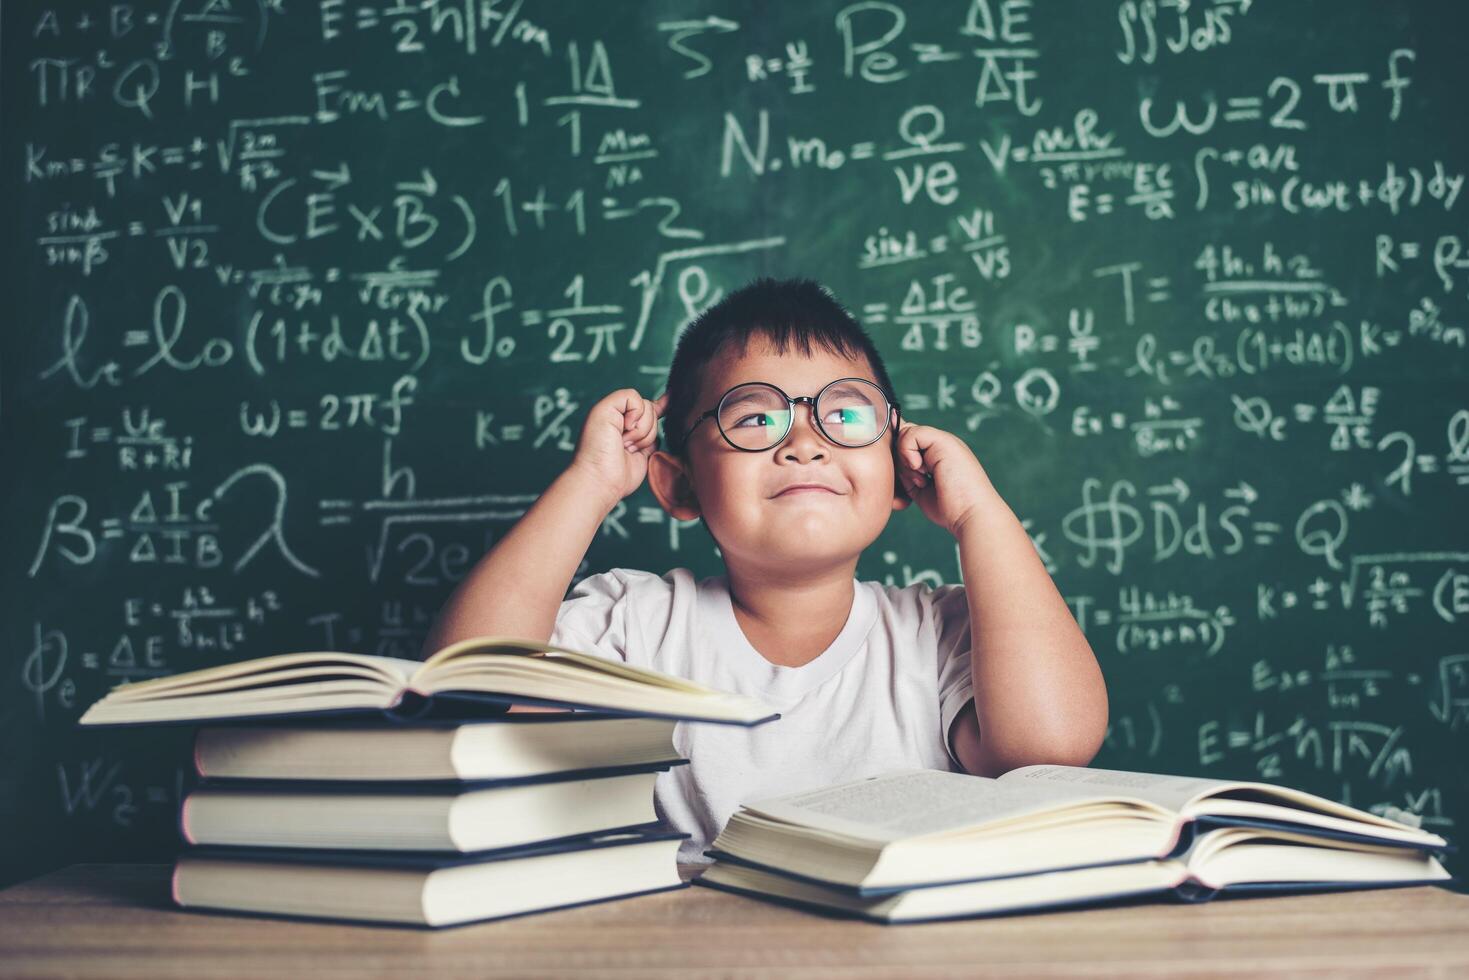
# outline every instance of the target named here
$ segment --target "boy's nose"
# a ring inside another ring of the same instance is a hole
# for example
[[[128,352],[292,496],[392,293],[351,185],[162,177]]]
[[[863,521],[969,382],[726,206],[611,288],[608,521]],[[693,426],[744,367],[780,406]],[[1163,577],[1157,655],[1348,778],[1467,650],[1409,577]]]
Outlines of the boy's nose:
[[[831,445],[816,424],[813,405],[803,402],[795,405],[790,431],[783,442],[777,447],[777,451],[807,457],[826,452]]]

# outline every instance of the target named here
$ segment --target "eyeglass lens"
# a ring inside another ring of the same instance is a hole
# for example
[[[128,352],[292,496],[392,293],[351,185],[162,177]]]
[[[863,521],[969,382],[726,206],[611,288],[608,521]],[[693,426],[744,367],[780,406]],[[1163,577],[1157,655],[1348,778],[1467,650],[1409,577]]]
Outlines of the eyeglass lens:
[[[742,385],[731,391],[724,400],[717,418],[719,427],[729,441],[741,449],[750,450],[768,449],[783,440],[791,428],[792,416],[790,405],[778,389],[764,383],[755,382]],[[837,444],[854,448],[869,444],[879,437],[887,419],[888,403],[879,386],[861,380],[848,380],[828,387],[822,392],[816,406],[816,414],[822,430]]]

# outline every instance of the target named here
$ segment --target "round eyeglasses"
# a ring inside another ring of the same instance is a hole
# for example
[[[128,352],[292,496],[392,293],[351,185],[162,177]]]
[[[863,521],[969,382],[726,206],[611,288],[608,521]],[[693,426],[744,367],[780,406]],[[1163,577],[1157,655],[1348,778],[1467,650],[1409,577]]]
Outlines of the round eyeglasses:
[[[735,386],[725,393],[717,406],[700,415],[682,437],[684,446],[698,425],[710,417],[714,418],[723,437],[735,449],[748,452],[761,452],[778,446],[791,431],[797,402],[810,405],[817,429],[831,441],[844,448],[859,448],[876,442],[887,431],[890,409],[898,408],[875,383],[861,378],[841,378],[828,383],[814,396],[791,397],[775,385],[763,382],[748,382]]]

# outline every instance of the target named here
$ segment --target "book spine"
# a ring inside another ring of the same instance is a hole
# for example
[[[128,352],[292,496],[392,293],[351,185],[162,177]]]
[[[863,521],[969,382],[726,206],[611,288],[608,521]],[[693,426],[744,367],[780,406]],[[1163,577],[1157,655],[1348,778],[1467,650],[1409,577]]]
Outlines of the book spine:
[[[1185,903],[1194,904],[1205,902],[1210,900],[1217,894],[1218,890],[1190,882],[1186,882],[1175,889],[1174,893],[1179,900]]]
[[[384,714],[394,722],[411,722],[429,716],[436,706],[434,695],[423,693],[412,687],[406,687],[399,691],[396,699],[384,710]]]
[[[186,795],[180,807],[179,814],[179,823],[178,823],[180,834],[185,842],[192,845],[197,843],[190,832],[188,819],[189,807],[193,793]]]
[[[200,743],[203,732],[202,728],[195,730],[192,755],[195,771],[198,776],[203,777],[206,775],[202,763],[200,752]]]

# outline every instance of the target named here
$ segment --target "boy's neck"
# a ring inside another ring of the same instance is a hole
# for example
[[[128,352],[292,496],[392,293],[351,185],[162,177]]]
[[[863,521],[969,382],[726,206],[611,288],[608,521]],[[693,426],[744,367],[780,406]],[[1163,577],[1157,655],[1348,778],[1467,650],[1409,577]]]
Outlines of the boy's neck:
[[[773,578],[766,572],[743,573],[727,567],[727,579],[732,607],[737,621],[751,645],[767,660],[779,666],[796,667],[803,666],[820,656],[840,634],[850,616],[855,596],[854,579],[856,565],[854,561],[814,573],[795,575],[787,579]]]

